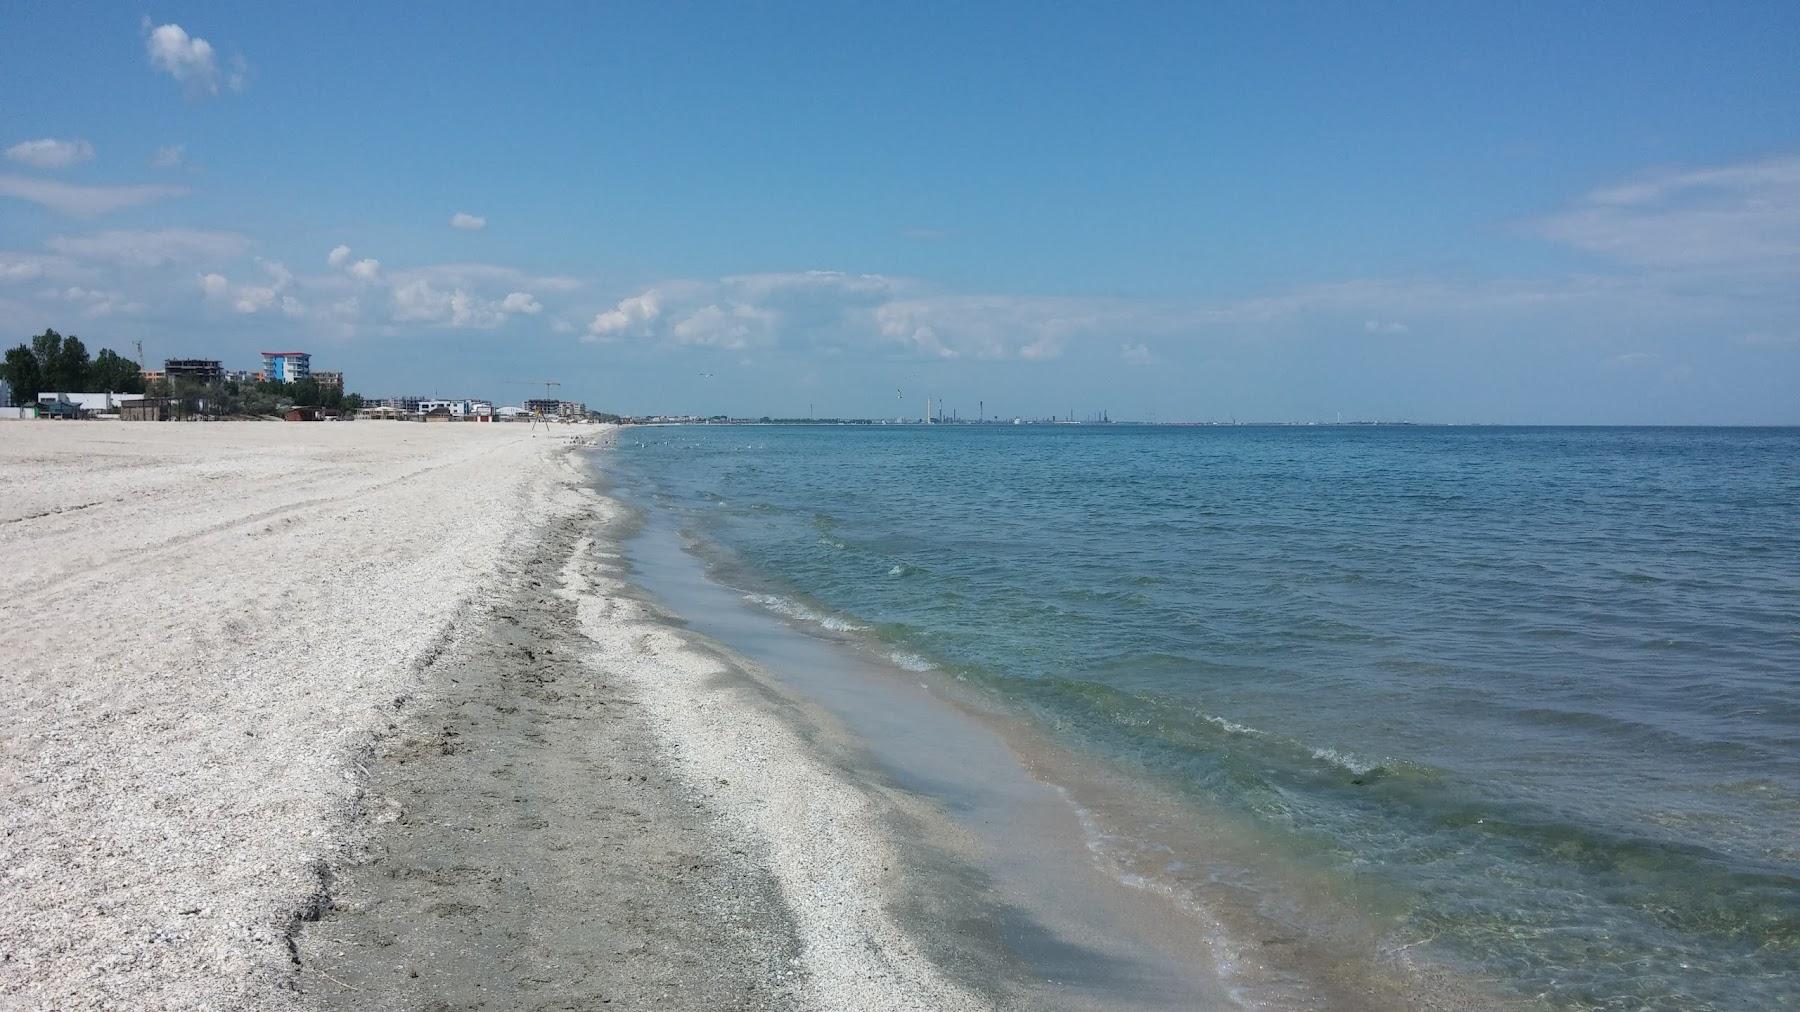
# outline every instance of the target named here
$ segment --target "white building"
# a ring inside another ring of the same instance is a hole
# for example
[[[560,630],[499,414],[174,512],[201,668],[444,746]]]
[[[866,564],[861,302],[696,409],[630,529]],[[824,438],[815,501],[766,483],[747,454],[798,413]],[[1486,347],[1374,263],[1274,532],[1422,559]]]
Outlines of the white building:
[[[37,399],[40,406],[61,402],[73,404],[84,414],[101,414],[115,412],[121,403],[142,399],[144,395],[98,392],[94,393],[49,392],[39,394]]]

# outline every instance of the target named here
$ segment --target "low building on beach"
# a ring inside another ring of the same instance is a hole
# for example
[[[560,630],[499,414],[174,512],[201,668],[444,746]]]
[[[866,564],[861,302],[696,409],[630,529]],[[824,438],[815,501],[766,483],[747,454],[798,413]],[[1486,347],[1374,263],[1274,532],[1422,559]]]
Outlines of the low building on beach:
[[[57,414],[67,414],[67,409],[59,405],[70,405],[77,416],[88,417],[116,412],[126,403],[141,399],[144,395],[103,392],[45,392],[38,395],[37,399],[40,410]]]
[[[120,419],[127,421],[166,421],[175,418],[175,405],[172,398],[162,397],[142,397],[122,403],[119,408]]]

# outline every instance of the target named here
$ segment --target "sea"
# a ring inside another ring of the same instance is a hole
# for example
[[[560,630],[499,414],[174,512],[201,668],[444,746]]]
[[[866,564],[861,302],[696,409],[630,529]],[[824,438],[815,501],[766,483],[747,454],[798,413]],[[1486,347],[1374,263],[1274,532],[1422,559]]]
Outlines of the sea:
[[[1194,822],[1232,826],[1233,890],[1327,894],[1332,909],[1354,910],[1385,945],[1524,1003],[1560,1008],[1750,1009],[1800,1006],[1800,429],[1321,426],[692,425],[623,429],[607,467],[626,497],[675,517],[720,583],[787,619],[860,644],[904,671],[934,674],[1028,726],[1036,735],[1190,807]],[[1140,868],[1141,874],[1194,877],[1192,862]]]

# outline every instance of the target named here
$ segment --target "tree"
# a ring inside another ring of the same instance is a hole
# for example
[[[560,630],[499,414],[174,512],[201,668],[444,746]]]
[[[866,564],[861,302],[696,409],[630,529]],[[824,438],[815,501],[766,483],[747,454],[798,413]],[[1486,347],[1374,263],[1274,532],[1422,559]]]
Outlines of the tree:
[[[342,396],[342,409],[349,412],[356,412],[361,410],[364,406],[365,402],[363,397],[357,393],[349,393]]]
[[[322,392],[319,383],[309,377],[288,384],[286,392],[293,400],[295,404],[309,406],[320,406],[322,402]]]
[[[15,402],[21,404],[32,404],[43,389],[43,376],[36,356],[31,346],[23,343],[5,352],[4,365],[0,365],[0,376],[10,385]]]
[[[71,335],[64,339],[52,373],[60,391],[89,391],[89,374],[91,363],[88,351],[78,337]]]
[[[123,393],[143,393],[145,389],[144,379],[136,363],[108,349],[102,349],[95,357],[88,371],[88,381],[96,391]]]
[[[63,339],[61,335],[53,329],[46,329],[45,333],[31,337],[31,348],[39,363],[41,368],[48,368],[49,364],[55,361],[61,350]]]

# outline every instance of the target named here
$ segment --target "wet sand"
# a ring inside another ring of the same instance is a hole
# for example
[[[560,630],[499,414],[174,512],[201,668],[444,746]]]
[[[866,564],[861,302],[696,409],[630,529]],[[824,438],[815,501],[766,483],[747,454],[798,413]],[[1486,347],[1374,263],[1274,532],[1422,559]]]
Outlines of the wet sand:
[[[525,566],[522,585],[462,626],[425,675],[431,696],[380,738],[368,766],[360,847],[332,878],[329,903],[299,937],[299,988],[319,1006],[358,1009],[570,1008],[781,1009],[796,1007],[797,940],[775,881],[740,849],[727,848],[706,801],[673,773],[671,760],[629,689],[586,664],[573,602],[552,592],[583,522],[566,518],[550,525]]]

